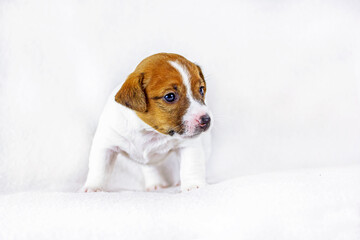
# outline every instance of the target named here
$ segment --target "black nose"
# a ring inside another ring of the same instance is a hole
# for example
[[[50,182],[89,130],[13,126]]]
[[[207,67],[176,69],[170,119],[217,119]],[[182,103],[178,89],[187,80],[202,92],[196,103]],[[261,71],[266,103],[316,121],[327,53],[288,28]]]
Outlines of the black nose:
[[[200,117],[200,126],[204,131],[208,129],[210,125],[211,119],[209,115],[207,114]]]

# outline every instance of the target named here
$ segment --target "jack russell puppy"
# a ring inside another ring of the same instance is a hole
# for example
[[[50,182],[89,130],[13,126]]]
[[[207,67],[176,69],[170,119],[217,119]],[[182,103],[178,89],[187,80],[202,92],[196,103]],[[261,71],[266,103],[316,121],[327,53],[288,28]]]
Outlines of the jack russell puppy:
[[[144,59],[128,77],[121,87],[117,87],[110,96],[101,115],[93,141],[89,159],[89,170],[86,182],[81,191],[86,192],[92,192],[103,191],[114,164],[115,159],[120,158],[129,159],[142,165],[146,189],[155,189],[166,186],[164,179],[156,169],[156,165],[166,160],[170,154],[175,152],[180,160],[180,178],[182,191],[188,191],[205,185],[205,154],[204,137],[210,134],[204,132],[209,130],[211,120],[210,113],[205,103],[206,83],[200,67],[180,55],[167,53],[159,53]]]

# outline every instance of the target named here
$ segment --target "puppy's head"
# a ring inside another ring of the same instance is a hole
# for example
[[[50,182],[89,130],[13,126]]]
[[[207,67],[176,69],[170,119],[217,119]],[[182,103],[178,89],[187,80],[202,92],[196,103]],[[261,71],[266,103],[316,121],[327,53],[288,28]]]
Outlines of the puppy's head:
[[[134,72],[130,74],[125,82],[115,96],[115,101],[131,109],[135,110],[137,115],[147,124],[159,132],[165,134],[172,136],[177,134],[183,137],[194,137],[207,130],[210,125],[210,114],[205,103],[206,83],[200,67],[179,55],[175,54],[160,53],[151,56],[143,60],[136,68]]]

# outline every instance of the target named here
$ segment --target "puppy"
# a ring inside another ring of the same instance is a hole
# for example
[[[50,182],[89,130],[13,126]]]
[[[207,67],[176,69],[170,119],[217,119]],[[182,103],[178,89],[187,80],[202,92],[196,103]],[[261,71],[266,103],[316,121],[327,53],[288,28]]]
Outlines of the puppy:
[[[121,87],[119,86],[113,91],[106,104],[102,114],[93,141],[89,161],[89,170],[86,182],[81,191],[88,192],[103,191],[115,160],[119,158],[129,159],[145,166],[144,170],[145,186],[148,190],[167,185],[153,166],[164,161],[173,153],[180,158],[180,178],[182,191],[188,191],[205,185],[205,150],[203,144],[204,132],[209,130],[211,122],[210,113],[205,103],[206,83],[200,67],[180,55],[165,53],[159,53],[144,59],[128,77]]]

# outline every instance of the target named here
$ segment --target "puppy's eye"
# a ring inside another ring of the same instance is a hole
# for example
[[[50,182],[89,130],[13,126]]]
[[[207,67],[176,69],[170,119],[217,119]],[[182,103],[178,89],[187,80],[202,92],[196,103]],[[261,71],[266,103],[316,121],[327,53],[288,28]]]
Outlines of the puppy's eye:
[[[166,102],[171,102],[175,101],[176,97],[174,93],[169,93],[167,94],[163,97]]]
[[[202,85],[199,89],[200,94],[203,96],[204,96],[204,87]]]

